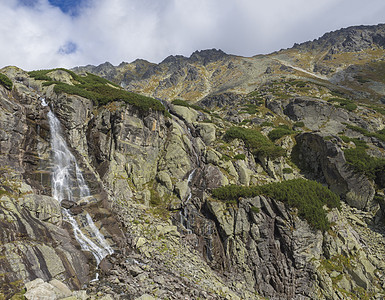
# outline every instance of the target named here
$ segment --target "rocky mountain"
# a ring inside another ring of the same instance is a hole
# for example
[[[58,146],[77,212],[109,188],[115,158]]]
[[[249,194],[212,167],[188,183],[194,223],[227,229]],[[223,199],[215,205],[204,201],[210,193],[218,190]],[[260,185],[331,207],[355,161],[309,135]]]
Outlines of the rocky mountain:
[[[190,57],[170,56],[158,65],[141,60],[114,66],[108,63],[94,66],[26,72],[16,67],[5,67],[0,72],[0,299],[88,299],[383,299],[385,295],[385,109],[383,101],[384,25],[353,27],[326,34],[319,39],[270,54],[248,58],[229,55],[215,49],[194,52]]]
[[[89,72],[106,78],[120,85],[128,90],[161,99],[180,99],[192,101],[197,101],[207,96],[229,92],[244,94],[251,92],[262,84],[275,80],[281,80],[281,77],[311,80],[324,84],[332,84],[347,92],[353,93],[356,98],[370,98],[380,99],[384,97],[385,89],[383,77],[384,62],[383,51],[385,36],[385,24],[374,26],[355,26],[328,33],[316,40],[294,45],[293,48],[278,51],[268,55],[259,55],[249,58],[225,54],[223,51],[214,49],[194,52],[190,57],[176,56],[170,56],[157,65],[140,59],[130,63],[121,63],[117,68],[108,63],[97,66],[76,67],[73,71],[81,73]]]

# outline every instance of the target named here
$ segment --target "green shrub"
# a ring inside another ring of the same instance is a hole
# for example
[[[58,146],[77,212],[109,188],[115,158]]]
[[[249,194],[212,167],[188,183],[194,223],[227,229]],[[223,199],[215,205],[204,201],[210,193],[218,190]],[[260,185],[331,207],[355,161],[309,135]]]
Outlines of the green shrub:
[[[41,84],[44,86],[49,86],[53,84],[60,84],[60,82],[51,80],[50,81],[46,81]]]
[[[53,70],[35,70],[37,71],[32,71],[28,72],[28,75],[36,80],[52,81],[52,80],[47,74]]]
[[[290,84],[291,86],[295,86],[301,88],[302,88],[306,87],[307,83],[303,81],[299,80],[291,80],[286,83]]]
[[[298,121],[296,122],[295,122],[293,126],[296,127],[304,127],[305,125],[303,121]]]
[[[284,168],[283,171],[284,174],[289,174],[293,173],[293,170],[290,168]]]
[[[277,127],[268,133],[268,137],[273,141],[275,141],[279,139],[284,136],[289,135],[294,133],[294,131],[288,127],[284,125]]]
[[[325,231],[330,227],[323,208],[324,204],[330,208],[340,208],[340,200],[338,196],[322,185],[314,181],[302,179],[294,179],[294,180],[272,183],[260,186],[249,186],[251,187],[232,185],[226,186],[215,189],[212,192],[213,197],[225,201],[238,200],[240,197],[245,198],[251,198],[259,195],[263,195],[288,204],[290,207],[294,207],[298,209],[298,215],[308,221],[313,228]]]
[[[349,143],[351,139],[349,137],[345,136],[340,136],[340,137],[345,143]]]
[[[0,84],[4,86],[6,89],[11,90],[12,90],[13,84],[13,82],[4,74],[0,73]]]
[[[246,156],[245,154],[237,154],[232,158],[235,160],[245,160]]]
[[[232,160],[231,159],[231,157],[226,154],[222,154],[221,160],[228,161]]]
[[[248,124],[252,122],[250,119],[245,119],[238,124],[240,125],[244,125]]]
[[[339,103],[339,107],[341,107],[345,109],[350,111],[354,111],[357,107],[357,106],[352,100],[337,98],[332,98],[327,101],[329,102],[337,102]]]
[[[265,121],[259,125],[262,127],[272,127],[275,125],[271,122]]]
[[[258,106],[254,104],[245,104],[245,107],[241,109],[241,113],[243,113],[254,114],[258,112]]]
[[[43,86],[47,86],[55,84],[54,90],[56,94],[65,93],[80,96],[92,100],[95,104],[104,105],[113,101],[123,101],[135,107],[144,113],[150,110],[150,109],[162,112],[165,116],[169,115],[167,111],[160,101],[155,99],[130,92],[124,90],[115,84],[105,79],[90,73],[85,76],[81,76],[69,70],[62,68],[56,69],[32,71],[27,74],[37,80],[44,80]],[[72,78],[75,84],[71,85],[66,83],[53,81],[47,74],[53,71],[57,71],[57,69],[68,73]]]
[[[381,107],[373,107],[374,110],[384,115],[385,115],[385,109]]]
[[[368,79],[367,79],[361,75],[355,75],[354,77],[359,83],[363,84],[369,82],[371,81]]]
[[[382,179],[385,175],[385,159],[381,158],[373,157],[367,154],[366,150],[368,147],[365,142],[357,139],[353,139],[345,138],[346,142],[352,141],[356,144],[356,148],[344,149],[345,160],[356,170],[354,171],[365,174],[368,178],[373,180],[382,187]]]
[[[255,213],[259,213],[260,211],[261,210],[257,207],[253,206],[251,206],[251,211]]]
[[[251,129],[239,127],[232,127],[225,132],[224,138],[226,141],[230,141],[234,139],[239,139],[243,140],[246,146],[256,155],[260,155],[268,157],[272,159],[285,155],[285,150],[282,148],[275,145],[258,131],[254,129]]]
[[[356,126],[348,124],[346,124],[347,128],[360,133],[368,137],[374,137],[384,142],[385,142],[385,130],[380,130],[374,133],[367,130],[363,128]]]
[[[349,111],[354,111],[357,107],[357,105],[355,103],[349,102],[348,103],[340,104],[340,106]]]

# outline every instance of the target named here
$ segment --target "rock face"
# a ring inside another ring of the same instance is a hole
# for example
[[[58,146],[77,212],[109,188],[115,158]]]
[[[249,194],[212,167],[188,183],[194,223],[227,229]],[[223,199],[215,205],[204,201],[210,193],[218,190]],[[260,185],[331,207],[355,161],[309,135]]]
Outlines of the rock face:
[[[271,99],[266,102],[266,106],[275,113],[286,116],[293,121],[303,121],[306,127],[313,131],[320,130],[325,134],[336,135],[345,128],[347,123],[350,124],[365,128],[375,128],[374,120],[366,120],[357,116],[357,114],[348,111],[342,108],[337,107],[325,101],[316,98],[306,97],[298,97],[286,100],[278,99]]]
[[[342,52],[357,52],[374,46],[385,47],[385,27],[383,23],[377,26],[355,26],[324,34],[323,36],[318,39],[311,42],[307,42],[300,44],[296,44],[294,48],[303,50],[312,47],[320,47],[324,50],[329,50],[329,54],[334,54]]]
[[[77,73],[92,71],[118,82],[128,89],[165,99],[181,98],[196,101],[211,111],[187,102],[164,103],[167,111],[140,109],[133,103],[116,100],[100,105],[80,96],[55,91],[54,84],[34,79],[32,75],[13,67],[0,70],[13,81],[12,91],[0,86],[0,299],[26,292],[25,297],[30,300],[45,294],[47,298],[92,299],[228,299],[382,299],[385,285],[384,214],[383,168],[384,150],[382,105],[354,101],[356,92],[365,97],[360,88],[351,93],[304,68],[300,63],[294,65],[289,52],[281,51],[265,57],[243,58],[228,55],[219,50],[194,52],[191,57],[171,56],[158,65],[140,60],[115,67],[108,63],[95,67],[76,68]],[[303,218],[298,210],[272,198],[261,196],[225,201],[214,200],[212,190],[229,184],[250,186],[308,177],[323,183],[343,199],[342,210],[325,208],[330,225],[327,231],[314,230]],[[49,123],[46,116],[50,109],[62,123],[63,136],[77,162],[90,189],[91,196],[59,203],[51,196],[52,166]],[[92,253],[82,250],[70,225],[67,213],[78,219],[89,217],[115,252],[99,262],[98,271]],[[382,48],[381,25],[365,38],[366,28],[346,31],[354,43],[335,43],[339,54],[358,50],[368,51],[366,42]],[[343,151],[364,145],[367,157],[376,163],[376,183],[349,165]],[[65,70],[55,70],[48,73],[55,80],[71,84],[80,79]],[[228,133],[231,126],[240,134],[232,139]],[[315,43],[296,47],[292,52],[301,51]],[[42,98],[50,107],[42,106]],[[100,280],[93,280],[97,272]]]
[[[63,220],[60,204],[51,196],[50,155],[49,127],[46,116],[47,110],[41,105],[40,96],[32,89],[28,89],[22,84],[16,85],[11,93],[1,88],[0,106],[1,124],[1,186],[0,198],[1,234],[1,288],[0,292],[7,298],[16,290],[21,288],[24,282],[37,278],[47,281],[55,278],[65,282],[73,289],[79,289],[92,279],[95,266],[92,257],[81,251],[67,222]],[[106,227],[114,228],[114,225],[108,225],[107,218],[113,224],[114,217],[109,214],[97,217],[98,208],[94,213],[101,223]],[[22,79],[28,80],[25,72],[12,68],[7,71]],[[121,236],[120,232],[115,230],[116,240]],[[81,110],[76,110],[77,114],[81,114]]]
[[[332,141],[325,141],[320,134],[304,133],[296,137],[300,154],[299,158],[304,165],[304,167],[309,169],[310,173],[319,177],[321,181],[327,183],[331,190],[343,197],[348,204],[359,209],[364,209],[368,210],[373,209],[375,205],[373,202],[375,191],[373,182],[370,182],[364,175],[355,173],[352,167],[348,165],[345,159],[343,151]]]

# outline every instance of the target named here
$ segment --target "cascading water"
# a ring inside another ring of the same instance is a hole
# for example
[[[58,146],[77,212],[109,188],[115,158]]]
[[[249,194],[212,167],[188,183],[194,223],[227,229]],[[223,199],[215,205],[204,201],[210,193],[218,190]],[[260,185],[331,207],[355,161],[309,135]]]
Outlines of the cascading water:
[[[53,170],[52,171],[52,195],[57,201],[61,202],[64,200],[75,201],[84,198],[87,203],[90,196],[90,191],[86,183],[74,156],[70,151],[62,135],[60,122],[51,110],[47,113],[50,127]],[[98,265],[104,257],[113,253],[113,249],[108,244],[104,237],[96,227],[88,213],[83,214],[79,223],[71,214],[68,210],[63,208],[63,213],[64,219],[70,223],[73,229],[75,238],[84,251],[90,251],[94,256]],[[44,99],[42,99],[42,106],[48,106]]]
[[[189,212],[187,207],[186,206],[181,210],[179,211],[180,221],[181,225],[186,229],[187,233],[188,234],[192,234],[191,226],[189,218]],[[196,170],[195,168],[189,175],[187,181],[188,183],[189,188]],[[188,203],[192,196],[192,192],[190,187],[190,193],[186,201]]]

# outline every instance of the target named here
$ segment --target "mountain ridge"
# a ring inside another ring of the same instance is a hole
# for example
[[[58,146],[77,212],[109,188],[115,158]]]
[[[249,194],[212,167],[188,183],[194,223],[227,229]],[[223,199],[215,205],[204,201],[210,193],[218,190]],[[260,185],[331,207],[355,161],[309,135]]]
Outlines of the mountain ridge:
[[[233,92],[246,94],[259,85],[283,76],[300,79],[326,80],[327,83],[346,90],[350,89],[349,77],[359,76],[352,66],[357,66],[358,70],[366,67],[365,72],[370,73],[370,64],[376,61],[381,65],[383,60],[383,49],[385,38],[385,24],[369,26],[354,26],[327,33],[317,39],[299,44],[295,44],[292,48],[282,50],[265,55],[258,55],[251,57],[243,57],[225,54],[223,51],[214,49],[193,52],[190,57],[178,56],[169,56],[160,63],[156,64],[140,60],[113,67],[109,64],[109,75],[103,74],[103,65],[97,66],[75,67],[76,72],[93,72],[97,75],[103,76],[129,90],[165,100],[180,98],[184,100],[195,101],[202,100],[204,97],[225,92]],[[373,88],[368,84],[360,88],[376,99],[382,98],[384,94],[378,92],[381,88]],[[373,86],[383,86],[383,81],[374,81]],[[354,90],[358,90],[355,85]]]

